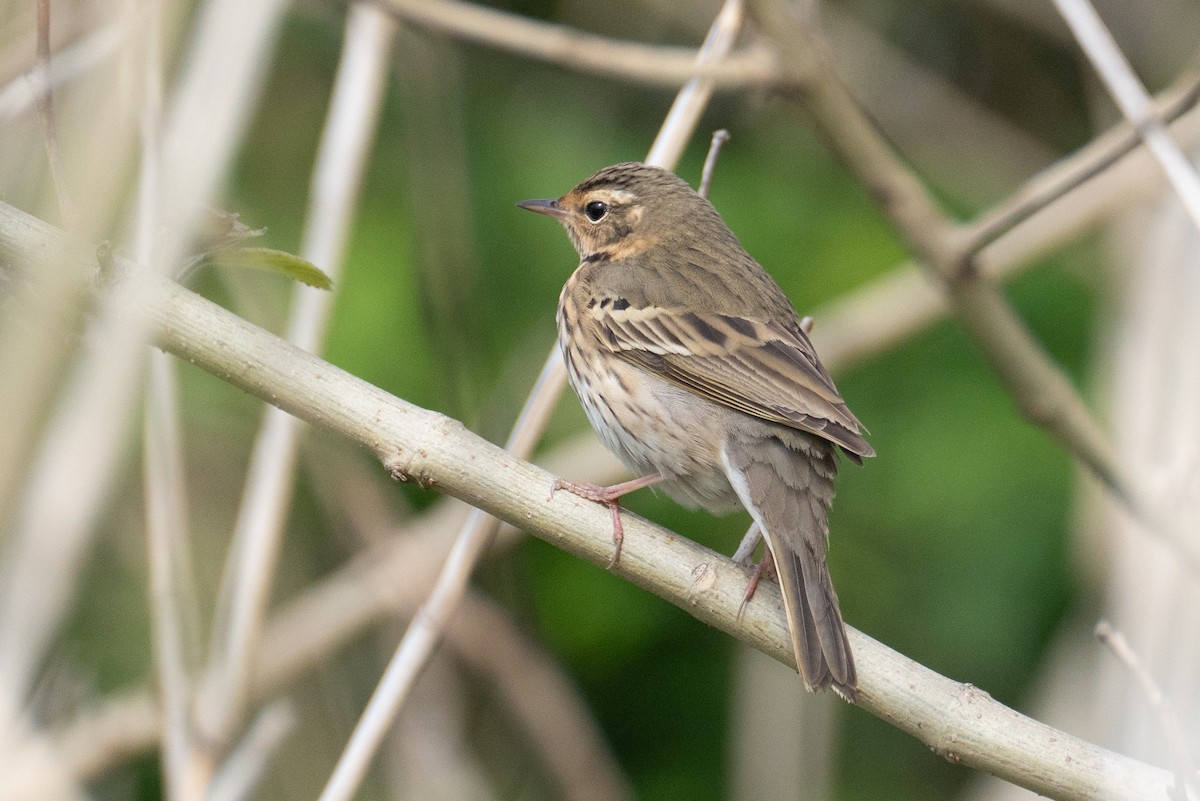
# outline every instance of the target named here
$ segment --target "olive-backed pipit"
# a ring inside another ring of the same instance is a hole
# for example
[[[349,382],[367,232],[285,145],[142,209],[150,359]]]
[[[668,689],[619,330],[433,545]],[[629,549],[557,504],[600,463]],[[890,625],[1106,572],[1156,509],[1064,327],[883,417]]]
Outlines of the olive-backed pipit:
[[[719,513],[743,505],[755,521],[739,554],[747,557],[759,535],[765,537],[781,587],[798,668],[809,690],[831,687],[850,700],[855,698],[856,670],[826,563],[827,524],[839,449],[856,463],[874,453],[810,343],[791,304],[776,283],[744,249],[712,205],[671,172],[638,163],[623,163],[601,170],[558,199],[523,201],[521,207],[553,216],[563,224],[582,260],[563,288],[557,313],[559,341],[573,387],[602,442],[641,478],[613,488],[562,485],[586,497],[609,504],[614,510],[614,537],[620,545],[620,521],[615,499],[631,489],[657,483],[677,501]]]

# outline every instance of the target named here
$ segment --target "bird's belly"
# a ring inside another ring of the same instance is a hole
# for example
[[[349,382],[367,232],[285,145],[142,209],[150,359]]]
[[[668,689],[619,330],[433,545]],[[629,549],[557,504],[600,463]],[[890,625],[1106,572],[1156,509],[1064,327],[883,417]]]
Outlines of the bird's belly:
[[[583,366],[585,356],[569,346],[566,352],[569,379],[591,424],[606,447],[638,476],[658,472],[665,479],[658,487],[679,503],[690,508],[699,506],[715,512],[728,511],[740,505],[723,469],[720,454],[729,411],[615,357],[605,358],[602,369]]]

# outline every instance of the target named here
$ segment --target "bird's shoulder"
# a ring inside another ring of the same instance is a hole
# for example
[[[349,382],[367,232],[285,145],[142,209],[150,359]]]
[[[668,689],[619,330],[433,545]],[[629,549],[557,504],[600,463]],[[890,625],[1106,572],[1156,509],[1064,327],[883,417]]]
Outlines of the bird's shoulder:
[[[593,259],[580,264],[573,279],[578,291],[599,300],[609,299],[634,308],[654,308],[703,314],[716,314],[774,323],[789,329],[799,327],[796,312],[784,292],[758,262],[730,234],[726,237],[677,236],[665,237],[623,257]]]

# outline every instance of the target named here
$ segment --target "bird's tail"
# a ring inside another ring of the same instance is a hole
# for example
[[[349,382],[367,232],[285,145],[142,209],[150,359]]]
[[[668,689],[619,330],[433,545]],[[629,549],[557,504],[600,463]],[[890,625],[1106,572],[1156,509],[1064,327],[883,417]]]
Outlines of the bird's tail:
[[[857,679],[855,665],[826,561],[828,511],[833,497],[837,463],[833,445],[804,432],[769,432],[731,434],[722,449],[726,472],[736,492],[761,529],[772,554],[784,601],[797,667],[808,689],[814,691],[830,687],[849,701],[855,700]]]

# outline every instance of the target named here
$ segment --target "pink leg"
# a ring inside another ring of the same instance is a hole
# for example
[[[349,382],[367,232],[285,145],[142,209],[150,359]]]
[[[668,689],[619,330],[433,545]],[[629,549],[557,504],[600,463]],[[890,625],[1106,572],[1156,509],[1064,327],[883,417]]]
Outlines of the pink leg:
[[[588,483],[575,483],[556,479],[551,490],[551,496],[560,489],[565,490],[582,498],[605,505],[610,509],[613,528],[612,536],[615,547],[614,553],[608,565],[610,569],[618,563],[624,539],[623,525],[620,519],[620,498],[630,492],[661,482],[662,476],[658,473],[653,473],[642,477],[606,487]]]

